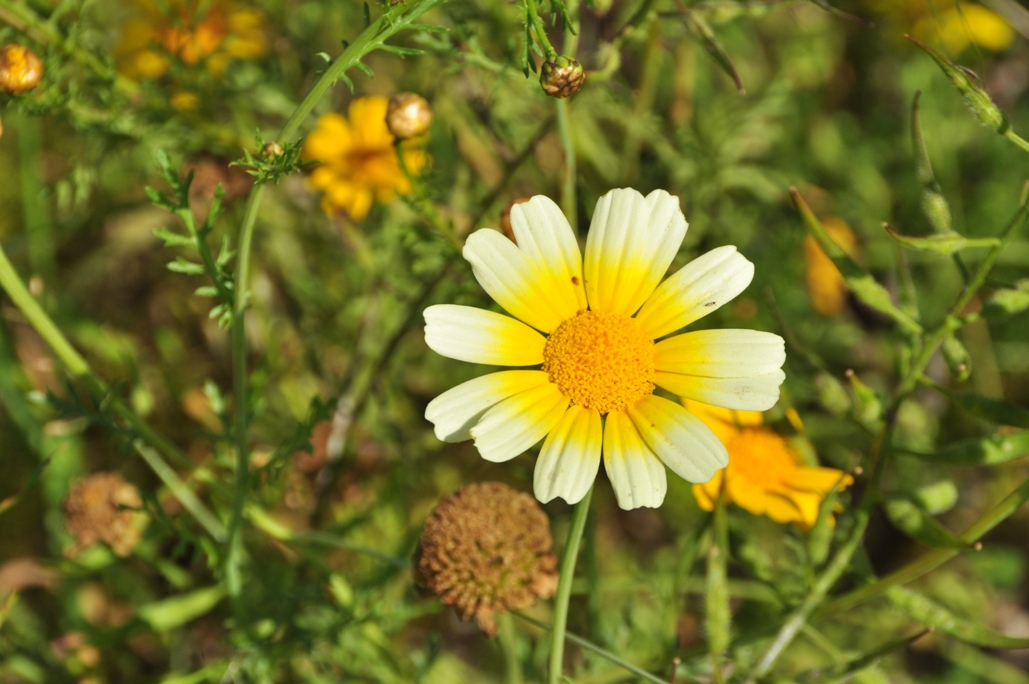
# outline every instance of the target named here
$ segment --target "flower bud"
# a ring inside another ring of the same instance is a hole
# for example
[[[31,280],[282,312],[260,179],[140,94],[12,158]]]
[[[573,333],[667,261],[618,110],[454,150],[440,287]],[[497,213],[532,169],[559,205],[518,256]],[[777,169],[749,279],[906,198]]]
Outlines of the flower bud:
[[[541,70],[540,84],[547,95],[556,98],[566,98],[577,92],[582,86],[585,80],[584,70],[576,59],[560,56],[555,59],[544,64]]]
[[[491,635],[497,632],[495,613],[532,606],[538,598],[549,598],[557,588],[557,560],[552,550],[552,540],[548,518],[533,497],[496,482],[470,484],[442,501],[426,520],[415,564],[416,580],[454,608],[463,620],[474,618],[481,629]]]
[[[0,90],[13,94],[20,94],[36,88],[42,80],[44,69],[42,62],[36,54],[28,48],[17,44],[11,44],[0,48]]]
[[[272,159],[280,157],[284,154],[284,148],[278,142],[272,141],[264,145],[262,149],[263,156],[267,159]]]
[[[433,113],[431,107],[426,99],[417,94],[409,92],[401,92],[390,97],[386,120],[389,130],[396,138],[403,140],[419,136],[425,133],[429,128],[433,119]]]

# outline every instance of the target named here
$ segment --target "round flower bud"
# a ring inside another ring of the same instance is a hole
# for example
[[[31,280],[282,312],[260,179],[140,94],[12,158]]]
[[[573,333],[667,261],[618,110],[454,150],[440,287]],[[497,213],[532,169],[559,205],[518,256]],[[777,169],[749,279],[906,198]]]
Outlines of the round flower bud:
[[[72,487],[64,504],[65,524],[75,540],[75,546],[70,552],[73,556],[98,542],[105,542],[117,556],[127,557],[141,539],[144,514],[138,510],[144,505],[138,490],[133,484],[126,482],[119,473],[97,473],[79,481]]]
[[[284,154],[284,148],[278,142],[272,141],[264,145],[262,151],[264,157],[268,159],[278,158]]]
[[[42,80],[44,69],[42,62],[36,54],[28,48],[17,44],[9,44],[0,49],[0,90],[13,94],[20,94],[36,88]]]
[[[468,485],[440,502],[426,521],[415,563],[415,571],[418,582],[436,594],[465,620],[475,619],[480,629],[493,636],[497,630],[495,613],[532,606],[538,598],[552,597],[557,588],[557,560],[552,550],[552,540],[548,518],[533,497],[495,481]]]
[[[584,70],[576,59],[560,56],[555,59],[544,64],[541,70],[540,83],[547,95],[557,98],[566,98],[577,92],[582,86],[585,80]]]
[[[390,97],[386,119],[389,130],[396,138],[404,140],[424,134],[429,128],[433,119],[433,113],[431,107],[426,99],[417,94],[409,92],[401,92]]]

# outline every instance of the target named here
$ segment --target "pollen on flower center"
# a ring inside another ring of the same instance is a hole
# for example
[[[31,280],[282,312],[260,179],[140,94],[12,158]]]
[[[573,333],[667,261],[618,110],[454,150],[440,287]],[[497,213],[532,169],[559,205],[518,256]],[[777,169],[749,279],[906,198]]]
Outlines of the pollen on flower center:
[[[745,427],[732,437],[726,446],[732,456],[729,463],[734,475],[756,484],[766,486],[786,479],[799,467],[795,457],[790,451],[788,446],[780,435],[766,427]]]
[[[622,315],[591,311],[584,311],[560,324],[549,337],[543,352],[544,360],[543,369],[573,404],[596,409],[603,414],[633,406],[655,389],[654,343],[643,332],[632,318]]]

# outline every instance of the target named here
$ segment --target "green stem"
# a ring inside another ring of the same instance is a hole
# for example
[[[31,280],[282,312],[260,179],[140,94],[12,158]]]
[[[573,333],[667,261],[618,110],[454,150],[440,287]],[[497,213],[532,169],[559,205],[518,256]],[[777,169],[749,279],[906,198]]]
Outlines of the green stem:
[[[538,8],[536,0],[525,0],[525,4],[527,15],[536,35],[537,40],[543,48],[545,53],[545,57],[547,61],[552,61],[558,57],[558,53],[552,45],[547,34],[541,18],[538,12]]]
[[[1018,147],[1024,151],[1029,152],[1029,142],[1017,135],[1012,129],[1008,128],[1008,129],[1003,136],[1013,143]]]
[[[245,333],[245,313],[248,294],[247,288],[254,230],[265,188],[264,184],[255,184],[247,200],[239,240],[239,252],[234,280],[235,287],[231,337],[231,347],[234,399],[233,433],[236,453],[236,483],[232,513],[228,532],[229,552],[226,558],[226,575],[230,597],[238,597],[241,591],[240,563],[243,550],[238,538],[238,533],[242,520],[249,475],[247,395],[247,343]],[[416,5],[391,8],[365,29],[339,56],[322,75],[285,123],[277,139],[284,143],[289,142],[328,89],[367,54],[379,48],[389,38],[406,27],[416,18],[446,0],[424,0]]]
[[[729,648],[731,625],[731,615],[727,585],[728,531],[724,490],[719,495],[713,516],[713,528],[711,532],[711,542],[708,550],[705,600],[706,616],[706,628],[715,684],[724,684],[723,659]]]
[[[555,598],[554,621],[551,639],[550,666],[548,680],[548,684],[561,684],[563,673],[563,665],[568,611],[574,573],[580,544],[585,526],[593,491],[593,486],[575,507],[571,526],[562,559],[557,594]]]
[[[78,353],[27,289],[0,245],[0,285],[36,331],[48,344],[72,377],[82,382],[98,397],[106,397],[114,413],[128,424],[140,438],[132,444],[148,464],[182,504],[216,541],[223,542],[226,538],[226,531],[213,514],[202,504],[156,451],[148,450],[141,440],[148,442],[169,455],[178,455],[177,449],[151,429],[147,424],[115,397],[110,396],[107,386],[94,373],[84,358]]]
[[[849,610],[863,602],[883,592],[891,586],[907,583],[933,570],[959,554],[962,549],[944,548],[935,549],[877,581],[854,590],[825,605],[818,611],[818,615],[836,613]],[[1012,515],[1029,500],[1029,480],[1026,480],[992,509],[980,518],[957,538],[971,545],[995,527]]]
[[[503,613],[498,617],[499,627],[499,640],[503,656],[505,668],[505,684],[523,684],[524,679],[521,661],[518,653],[517,634],[510,613]]]
[[[53,247],[54,242],[52,233],[49,206],[44,195],[44,189],[41,179],[42,170],[38,162],[42,136],[39,119],[25,116],[17,121],[17,135],[20,169],[23,211],[30,265],[33,273],[42,277],[45,283],[50,283],[56,272]]]
[[[568,99],[556,99],[557,124],[565,160],[561,196],[561,207],[574,232],[577,232],[577,201],[576,192],[577,162],[573,139],[571,133]]]
[[[635,665],[604,649],[588,640],[571,633],[565,633],[565,639],[605,659],[652,684],[667,684],[666,680],[655,676]],[[520,612],[512,611],[515,616],[539,628],[554,632],[554,627]]]
[[[751,684],[767,675],[777,660],[800,631],[816,608],[824,599],[833,586],[849,566],[851,558],[861,543],[869,518],[868,513],[860,510],[856,516],[854,528],[846,542],[837,552],[835,556],[804,601],[790,616],[780,630],[772,643],[765,652],[747,682]]]

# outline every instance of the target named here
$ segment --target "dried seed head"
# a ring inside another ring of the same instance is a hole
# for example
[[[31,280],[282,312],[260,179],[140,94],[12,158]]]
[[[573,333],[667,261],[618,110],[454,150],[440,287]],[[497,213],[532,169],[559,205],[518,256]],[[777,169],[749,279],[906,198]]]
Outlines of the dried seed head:
[[[426,99],[417,94],[409,92],[401,92],[390,97],[386,120],[389,130],[396,138],[404,140],[422,135],[429,129],[433,119],[433,113],[431,107]]]
[[[9,44],[0,49],[0,90],[13,94],[20,94],[36,88],[42,80],[44,69],[42,62],[36,54],[28,48],[17,44]]]
[[[284,148],[277,142],[273,141],[264,145],[262,150],[263,156],[267,159],[272,159],[280,157],[284,154]]]
[[[531,606],[539,598],[552,597],[557,585],[557,560],[553,552],[548,518],[533,497],[495,481],[468,485],[439,503],[426,522],[416,559],[415,570],[418,582],[438,595],[445,604],[452,605],[463,620],[475,619],[481,629],[491,635],[496,633],[495,613]]]
[[[117,473],[97,473],[77,482],[72,488],[64,504],[65,523],[77,543],[71,552],[74,556],[99,541],[106,542],[117,556],[128,556],[141,539],[141,526],[136,523],[142,514],[138,510],[143,505],[138,489]]]
[[[540,83],[547,95],[556,98],[566,98],[577,92],[582,86],[585,80],[585,74],[583,69],[576,59],[560,56],[555,59],[544,64],[541,70]]]

